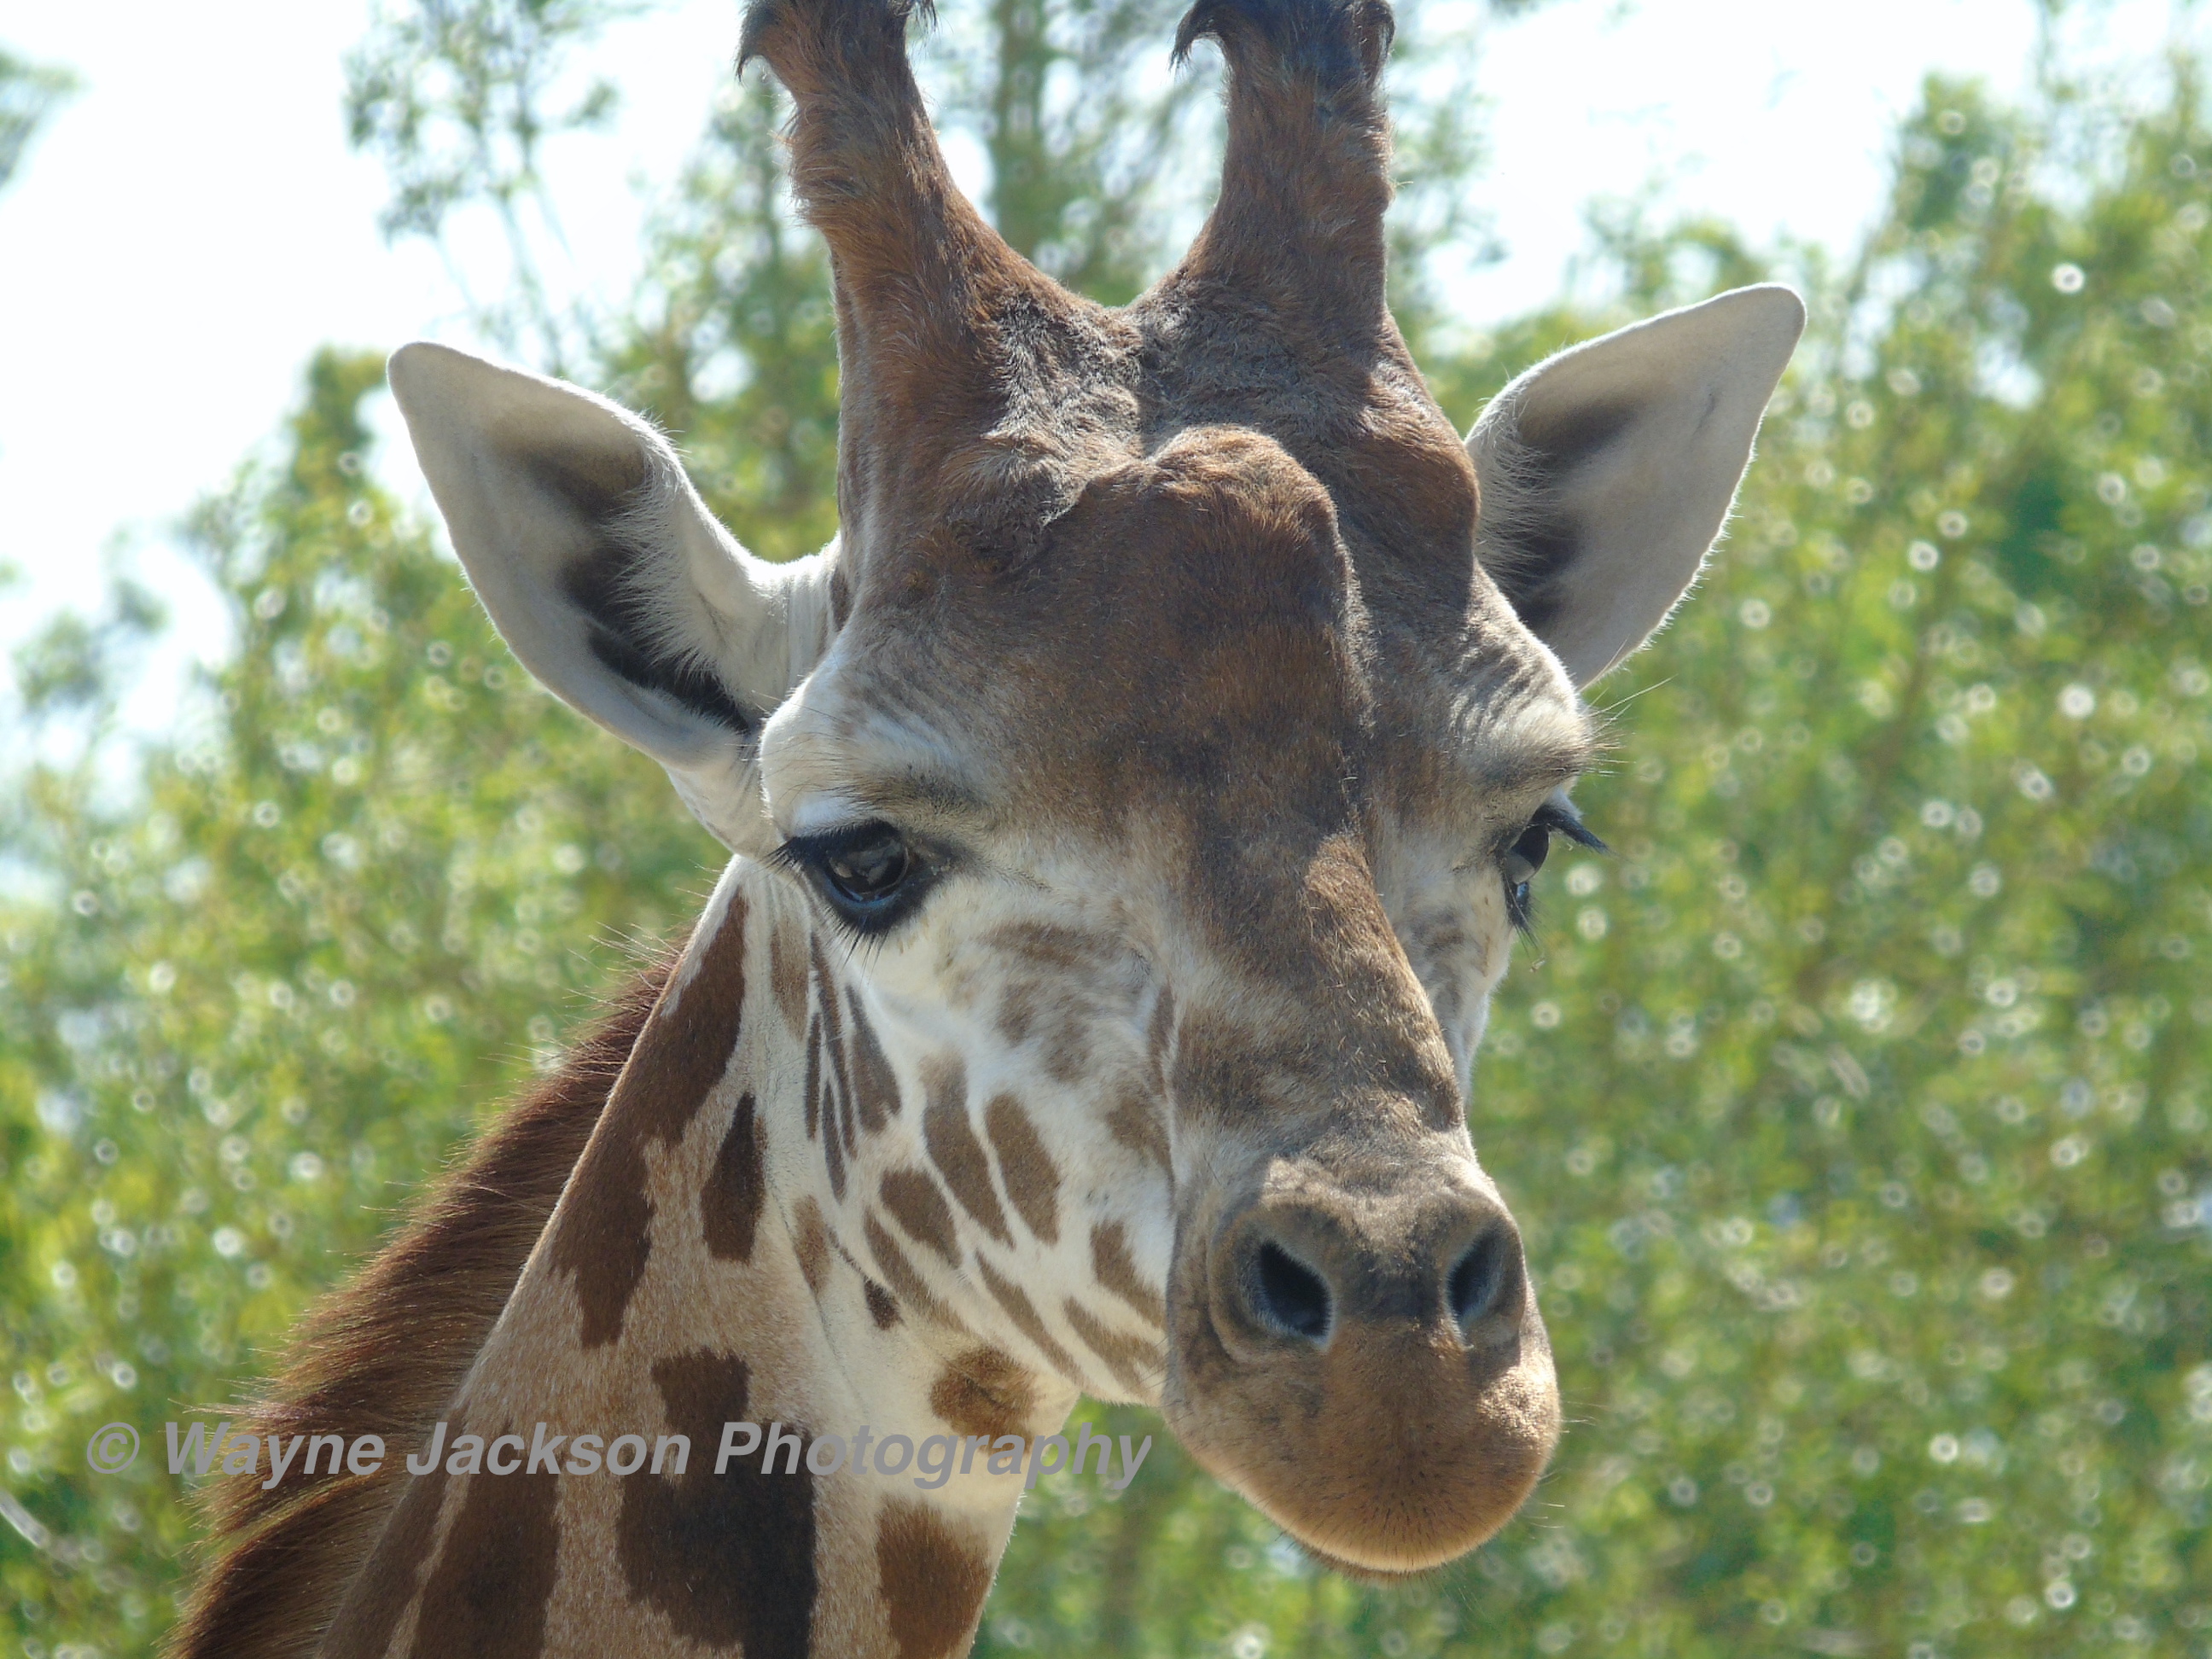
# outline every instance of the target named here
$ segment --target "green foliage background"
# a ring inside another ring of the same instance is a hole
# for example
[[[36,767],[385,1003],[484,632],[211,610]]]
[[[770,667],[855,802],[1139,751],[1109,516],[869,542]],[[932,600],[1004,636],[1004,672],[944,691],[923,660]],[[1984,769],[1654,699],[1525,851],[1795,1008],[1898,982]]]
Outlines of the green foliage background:
[[[1413,1587],[1376,1590],[1322,1573],[1164,1444],[1124,1498],[1050,1484],[1016,1532],[978,1651],[1115,1654],[2212,1655],[2212,141],[2186,58],[2148,111],[2057,81],[2017,110],[1940,83],[1899,134],[1889,210],[1850,264],[1795,258],[1815,321],[1771,416],[1735,525],[1698,594],[1659,643],[1603,687],[1620,749],[1578,799],[1619,857],[1565,859],[1545,875],[1540,945],[1510,975],[1475,1083],[1474,1134],[1527,1229],[1572,1420],[1556,1468],[1524,1516],[1465,1563]],[[161,611],[126,583],[105,616],[59,622],[12,664],[26,733],[0,801],[0,1322],[14,1388],[0,1424],[0,1617],[27,1656],[150,1652],[189,1560],[190,1519],[157,1455],[117,1478],[86,1469],[91,1431],[224,1397],[501,1097],[545,1066],[638,946],[682,927],[716,862],[655,771],[537,691],[494,638],[435,536],[375,485],[364,417],[380,363],[331,353],[312,364],[282,463],[246,470],[195,516],[190,538],[235,620],[237,648],[155,739],[125,733],[116,710]],[[810,551],[834,529],[835,361],[820,251],[789,222],[773,166],[774,94],[733,93],[656,222],[635,306],[615,319],[563,314],[522,285],[511,337],[652,410],[683,438],[703,490],[756,549]],[[951,12],[943,46],[1005,192],[994,211],[1054,269],[1119,298],[1172,251],[1158,161],[1207,140],[1204,103],[1134,73],[1168,27],[1142,0]],[[544,118],[547,58],[605,22],[605,9],[481,4],[387,18],[355,64],[356,131],[393,164],[396,232],[428,234],[469,203],[509,211],[543,186],[514,122],[596,121],[600,90]],[[1724,226],[1603,222],[1620,299],[1449,335],[1419,258],[1479,234],[1445,200],[1479,159],[1454,82],[1410,100],[1404,315],[1449,410],[1464,423],[1510,372],[1561,343],[1770,270]],[[1059,61],[1116,89],[1086,124],[1036,90]]]

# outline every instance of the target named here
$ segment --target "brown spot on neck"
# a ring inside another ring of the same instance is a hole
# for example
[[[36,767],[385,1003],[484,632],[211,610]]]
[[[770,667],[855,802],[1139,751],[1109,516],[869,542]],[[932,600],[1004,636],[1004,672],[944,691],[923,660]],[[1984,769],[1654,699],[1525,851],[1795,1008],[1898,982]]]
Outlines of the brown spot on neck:
[[[842,1202],[846,1191],[845,1158],[838,1091],[834,1075],[826,1068],[821,1068],[822,1093],[821,1097],[822,1140],[826,1173],[834,1199]],[[810,1072],[817,1069],[810,1065]]]
[[[935,1250],[950,1266],[960,1266],[961,1252],[951,1211],[933,1181],[921,1170],[908,1168],[886,1171],[878,1188],[884,1205],[913,1239]]]
[[[1010,1433],[1026,1434],[1040,1401],[1036,1376],[1000,1350],[986,1346],[968,1350],[948,1364],[931,1387],[930,1405],[939,1417],[963,1435],[995,1437]]]
[[[832,1244],[819,1206],[811,1195],[804,1195],[798,1201],[795,1209],[794,1250],[809,1290],[819,1296],[826,1272]]]
[[[535,1659],[544,1649],[547,1607],[556,1583],[559,1529],[556,1514],[558,1476],[519,1473],[504,1476],[471,1475],[422,1597],[410,1659],[441,1659],[464,1653],[474,1659]],[[513,1433],[513,1425],[502,1425],[501,1432]]]
[[[858,1144],[854,1115],[854,1086],[845,1053],[843,1011],[839,985],[823,957],[818,936],[811,944],[815,1000],[820,1014],[818,1057],[810,1056],[809,1074],[819,1076],[823,1088],[821,1115],[826,1169],[834,1196],[842,1201],[845,1194],[847,1158]]]
[[[1115,1332],[1073,1298],[1064,1299],[1063,1312],[1080,1340],[1103,1360],[1116,1378],[1133,1391],[1146,1395],[1158,1389],[1164,1371],[1164,1356],[1158,1345],[1147,1340]]]
[[[1100,1285],[1121,1299],[1156,1327],[1164,1328],[1164,1310],[1161,1294],[1142,1277],[1130,1253],[1124,1225],[1119,1221],[1103,1222],[1093,1227],[1091,1240],[1093,1273]]]
[[[1171,1156],[1164,1110],[1158,1098],[1139,1091],[1129,1090],[1120,1095],[1108,1112],[1107,1127],[1115,1142],[1153,1164],[1164,1174],[1171,1174]]]
[[[805,1035],[805,1064],[803,1094],[805,1133],[810,1140],[815,1138],[820,1127],[822,1113],[822,1090],[820,1034],[817,1017],[809,1013]]]
[[[1016,1097],[1003,1093],[994,1096],[985,1109],[986,1129],[998,1154],[1007,1194],[1033,1233],[1048,1245],[1057,1242],[1057,1194],[1060,1178],[1058,1170],[1024,1109]]]
[[[862,1129],[871,1134],[881,1133],[890,1117],[898,1115],[902,1103],[896,1078],[857,995],[848,1008],[852,1040],[852,1079]]]
[[[988,1156],[968,1119],[964,1068],[957,1057],[932,1060],[923,1068],[927,1097],[924,1117],[925,1140],[931,1158],[959,1205],[994,1238],[1011,1248],[1012,1237],[993,1186]]]
[[[724,1423],[747,1419],[750,1370],[739,1358],[702,1349],[656,1361],[652,1370],[671,1431],[689,1436],[691,1447],[684,1474],[641,1473],[622,1479],[623,1504],[617,1539],[619,1560],[633,1596],[665,1616],[678,1636],[720,1650],[738,1649],[746,1659],[807,1659],[817,1592],[813,1478],[802,1463],[796,1473],[763,1473],[759,1456],[734,1460],[720,1476],[713,1471]]]
[[[862,1218],[863,1237],[876,1263],[901,1301],[927,1319],[957,1330],[965,1329],[959,1319],[936,1297],[904,1255],[893,1237],[872,1212]]]
[[[975,1262],[987,1288],[1016,1326],[1036,1346],[1049,1364],[1066,1379],[1080,1386],[1085,1380],[1081,1370],[1069,1353],[1050,1333],[1025,1292],[1019,1286],[1000,1276],[979,1253]]]
[[[806,1031],[809,1019],[808,998],[809,951],[805,931],[794,923],[775,927],[770,936],[770,981],[780,1011],[790,1033],[796,1037]]]
[[[863,1283],[864,1298],[872,1322],[878,1330],[887,1330],[900,1322],[901,1316],[898,1303],[889,1290],[864,1275]]]
[[[749,1091],[740,1098],[708,1180],[701,1194],[704,1236],[711,1254],[720,1260],[750,1261],[765,1192],[765,1172],[754,1096]]]
[[[876,1551],[881,1592],[890,1631],[901,1659],[942,1659],[967,1651],[995,1569],[990,1552],[979,1541],[964,1539],[948,1519],[920,1502],[896,1498],[886,1503],[879,1518]]]
[[[744,904],[734,895],[719,928],[701,952],[695,969],[679,988],[673,975],[635,1046],[572,1178],[550,1242],[552,1267],[571,1275],[582,1313],[582,1340],[586,1347],[600,1346],[618,1338],[629,1302],[643,1274],[652,1249],[646,1157],[647,1143],[674,1146],[726,1071],[737,1042],[744,997]]]

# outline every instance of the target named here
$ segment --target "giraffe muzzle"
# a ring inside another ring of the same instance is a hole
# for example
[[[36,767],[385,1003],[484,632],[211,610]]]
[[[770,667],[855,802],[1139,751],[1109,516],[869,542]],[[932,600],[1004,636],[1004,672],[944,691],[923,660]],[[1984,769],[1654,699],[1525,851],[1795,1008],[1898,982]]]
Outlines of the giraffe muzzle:
[[[1392,1226],[1382,1238],[1346,1205],[1309,1198],[1256,1203],[1237,1218],[1217,1252],[1215,1303],[1223,1322],[1224,1345],[1254,1359],[1267,1358],[1286,1341],[1328,1347],[1341,1328],[1402,1325],[1455,1338],[1471,1350],[1493,1348],[1517,1339],[1528,1302],[1524,1254],[1517,1229],[1502,1206],[1478,1194],[1453,1192],[1429,1200],[1390,1206]]]
[[[1178,1278],[1173,1360],[1164,1402],[1171,1425],[1200,1461],[1330,1564],[1366,1574],[1396,1575],[1434,1567],[1479,1545],[1507,1521],[1534,1487],[1558,1438],[1559,1404],[1548,1342],[1529,1283],[1518,1227],[1480,1175],[1442,1161],[1402,1165],[1389,1182],[1341,1183],[1310,1164],[1277,1164],[1257,1197],[1231,1207]]]

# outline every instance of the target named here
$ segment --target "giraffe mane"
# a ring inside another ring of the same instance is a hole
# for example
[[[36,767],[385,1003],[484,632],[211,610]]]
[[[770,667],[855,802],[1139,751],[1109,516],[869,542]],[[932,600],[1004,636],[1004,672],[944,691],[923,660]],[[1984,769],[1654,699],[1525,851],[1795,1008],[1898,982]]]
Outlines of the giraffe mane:
[[[313,1476],[265,1491],[252,1473],[210,1482],[197,1498],[210,1534],[205,1570],[166,1650],[174,1659],[284,1659],[314,1652],[404,1487],[404,1457],[419,1450],[431,1424],[451,1401],[511,1294],[683,947],[680,941],[619,992],[557,1072],[501,1114],[465,1158],[416,1200],[402,1228],[349,1279],[324,1297],[302,1320],[278,1372],[235,1416],[239,1430],[262,1437],[337,1431],[381,1435],[388,1453],[376,1473]]]

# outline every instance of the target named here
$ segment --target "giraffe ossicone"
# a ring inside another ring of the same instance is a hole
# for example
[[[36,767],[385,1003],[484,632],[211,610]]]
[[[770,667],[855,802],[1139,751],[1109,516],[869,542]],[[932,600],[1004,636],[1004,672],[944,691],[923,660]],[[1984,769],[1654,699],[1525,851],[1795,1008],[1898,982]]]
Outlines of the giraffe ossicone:
[[[710,517],[663,437],[605,398],[431,344],[398,352],[390,378],[467,574],[516,656],[576,709],[655,757],[732,858],[690,938],[321,1313],[256,1421],[382,1434],[393,1453],[377,1474],[216,1498],[233,1540],[204,1581],[177,1648],[192,1655],[963,1654],[1025,1484],[983,1459],[929,1491],[876,1457],[832,1477],[708,1455],[732,1423],[977,1443],[1054,1435],[1080,1395],[1157,1405],[1189,1452],[1324,1560],[1371,1575],[1423,1571],[1491,1536],[1533,1489],[1559,1433],[1559,1389],[1516,1227],[1469,1138],[1472,1057],[1549,839],[1583,832],[1566,793],[1595,748],[1581,690],[1644,643],[1692,584],[1724,520],[1804,312],[1784,289],[1745,289],[1574,348],[1515,380],[1462,441],[1411,362],[1384,301],[1389,135],[1379,89],[1391,21],[1382,0],[1200,0],[1176,44],[1214,40],[1228,60],[1228,139],[1219,201],[1186,259],[1133,305],[1111,311],[1073,296],[1012,252],[951,185],[908,66],[899,0],[755,0],[742,44],[791,90],[794,186],[833,256],[842,381],[838,542],[792,566],[753,560]],[[611,1479],[459,1468],[426,1455],[434,1423],[478,1437],[610,1431],[689,1438],[690,1464]]]

